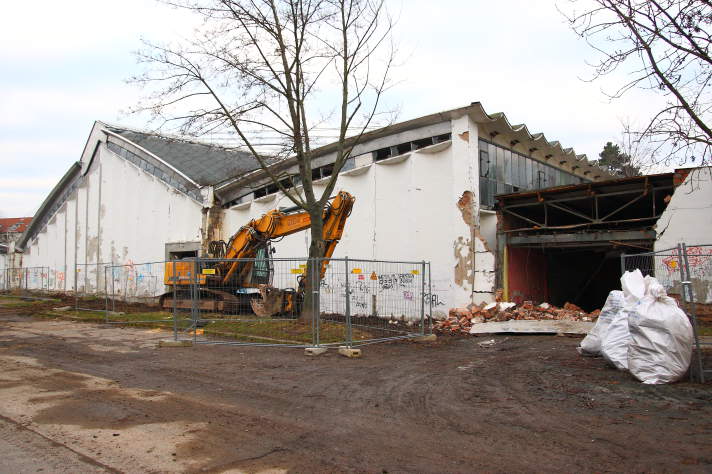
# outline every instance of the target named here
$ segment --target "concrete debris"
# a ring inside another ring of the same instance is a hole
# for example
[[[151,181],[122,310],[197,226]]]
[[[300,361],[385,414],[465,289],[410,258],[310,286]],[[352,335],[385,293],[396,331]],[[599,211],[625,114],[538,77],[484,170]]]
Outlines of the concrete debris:
[[[598,310],[588,313],[574,304],[567,302],[562,309],[547,303],[542,303],[535,306],[532,301],[525,301],[518,307],[516,303],[499,301],[492,303],[480,305],[471,304],[464,308],[451,308],[447,319],[434,323],[434,330],[441,333],[454,333],[469,334],[473,325],[491,322],[501,322],[513,320],[548,321],[561,321],[592,322],[596,320],[601,310]]]
[[[498,340],[492,339],[483,341],[478,343],[478,346],[483,347],[490,347],[500,343],[502,343],[509,339],[507,338],[503,338],[505,339]]]
[[[510,320],[499,322],[489,322],[478,324],[473,324],[470,330],[470,334],[476,335],[499,334],[554,334],[562,336],[575,335],[586,335],[594,326],[593,322],[562,320]]]

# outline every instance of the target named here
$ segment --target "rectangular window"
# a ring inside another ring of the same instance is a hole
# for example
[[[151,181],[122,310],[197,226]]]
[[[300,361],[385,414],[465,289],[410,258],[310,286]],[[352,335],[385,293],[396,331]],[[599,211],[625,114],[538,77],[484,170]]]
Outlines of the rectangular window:
[[[488,154],[490,162],[489,165],[488,177],[490,178],[494,178],[493,170],[494,166],[494,162],[496,162],[497,151],[497,147],[491,144],[488,144]]]
[[[416,150],[429,146],[433,144],[433,140],[431,136],[428,138],[422,139],[411,142],[411,146],[412,150]]]
[[[373,161],[377,161],[385,159],[391,156],[391,149],[389,148],[383,148],[373,152]]]
[[[489,170],[489,155],[486,149],[480,149],[479,154],[479,175],[482,177],[487,177]]]
[[[496,166],[496,179],[498,183],[504,183],[505,179],[505,172],[504,172],[506,156],[511,154],[510,150],[500,149],[502,153],[498,153],[497,161]],[[499,194],[499,187],[498,192]]]
[[[505,150],[504,157],[503,170],[503,174],[501,180],[507,184],[512,185],[512,175],[511,171],[512,167],[512,152],[509,150]]]
[[[525,181],[527,190],[528,189],[532,189],[534,188],[533,181],[533,164],[531,160],[525,157],[524,159],[526,171],[526,181]]]
[[[526,159],[522,155],[518,155],[519,171],[518,175],[519,177],[519,186],[523,189],[527,189],[526,168]]]

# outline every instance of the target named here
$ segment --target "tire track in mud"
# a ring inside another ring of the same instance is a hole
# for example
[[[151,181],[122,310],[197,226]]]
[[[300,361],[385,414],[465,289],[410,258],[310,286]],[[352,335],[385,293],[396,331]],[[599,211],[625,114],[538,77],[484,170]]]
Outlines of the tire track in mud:
[[[172,421],[179,427],[174,442],[179,465],[195,470],[286,468],[299,472],[337,471],[358,472],[396,471],[433,472],[572,470],[685,470],[684,459],[699,470],[705,464],[703,436],[711,432],[700,413],[709,419],[712,409],[693,405],[710,392],[681,385],[651,390],[632,382],[623,374],[603,369],[601,361],[580,359],[573,349],[577,341],[553,337],[512,337],[489,348],[478,347],[476,338],[448,340],[430,345],[399,343],[367,346],[362,359],[345,359],[331,352],[324,356],[307,359],[294,349],[202,346],[190,349],[156,349],[152,346],[161,335],[134,328],[109,328],[71,323],[24,322],[0,326],[0,357],[6,354],[33,357],[42,365],[92,377],[99,376],[114,382],[102,390],[86,386],[86,380],[27,378],[27,383],[51,392],[35,394],[37,403],[55,403],[59,408],[44,411],[38,419],[43,422],[85,424],[94,416],[93,429],[133,430]],[[75,406],[68,397],[54,392],[71,385]],[[678,417],[686,423],[670,423],[669,416]],[[685,437],[685,432],[695,432],[698,438]],[[635,418],[648,410],[648,419]]]

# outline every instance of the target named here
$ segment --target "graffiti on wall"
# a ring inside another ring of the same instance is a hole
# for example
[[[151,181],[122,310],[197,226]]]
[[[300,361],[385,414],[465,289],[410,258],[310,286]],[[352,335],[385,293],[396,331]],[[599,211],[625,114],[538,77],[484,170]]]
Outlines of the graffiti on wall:
[[[110,294],[136,298],[152,298],[158,296],[163,293],[165,289],[163,284],[164,272],[163,264],[151,263],[136,264],[133,260],[127,259],[123,265],[113,266],[109,267],[110,276],[107,290]]]
[[[428,291],[428,278],[423,276],[421,267],[407,268],[402,265],[395,264],[388,268],[389,263],[353,263],[363,268],[353,268],[348,277],[348,299],[353,317],[375,317],[392,320],[419,321],[423,308],[427,314],[432,302],[433,308],[446,305],[442,296],[434,292],[431,295]],[[344,314],[347,295],[347,278],[343,267],[334,262],[321,282],[321,301],[322,311]]]

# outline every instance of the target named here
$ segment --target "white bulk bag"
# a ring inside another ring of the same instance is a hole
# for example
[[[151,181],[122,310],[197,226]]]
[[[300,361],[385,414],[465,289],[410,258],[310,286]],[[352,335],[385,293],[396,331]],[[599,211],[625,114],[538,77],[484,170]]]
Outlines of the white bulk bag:
[[[646,294],[629,317],[630,342],[628,348],[628,369],[640,381],[647,384],[669,383],[679,380],[688,370],[692,355],[692,346],[694,338],[692,327],[686,314],[678,306],[675,300],[667,296],[665,290],[656,279],[650,280]]]
[[[623,310],[625,301],[623,291],[617,290],[613,290],[609,294],[594,326],[591,330],[581,342],[578,350],[580,354],[587,356],[599,356],[601,351],[601,342],[608,330],[610,324],[615,315],[619,313]]]
[[[628,315],[639,303],[641,298],[645,295],[646,287],[646,282],[640,270],[636,270],[624,273],[621,279],[621,285],[623,290],[624,304],[624,308],[612,316],[611,321],[606,332],[601,338],[601,354],[607,362],[620,370],[628,370],[628,346],[630,339],[630,334],[628,326]]]

